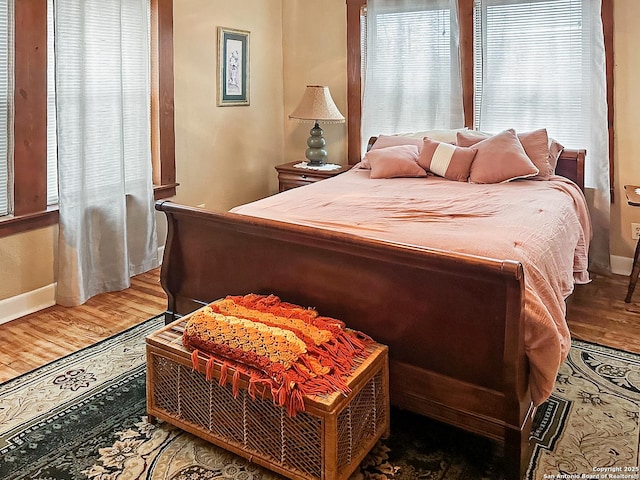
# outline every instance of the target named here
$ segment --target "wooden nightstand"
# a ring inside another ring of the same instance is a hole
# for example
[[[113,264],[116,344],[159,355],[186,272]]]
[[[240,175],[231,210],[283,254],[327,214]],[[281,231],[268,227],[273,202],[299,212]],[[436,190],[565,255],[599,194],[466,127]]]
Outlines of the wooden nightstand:
[[[340,166],[340,169],[326,170],[320,170],[309,168],[302,168],[293,166],[304,162],[300,161],[295,161],[280,165],[275,167],[278,173],[279,187],[280,192],[293,188],[310,184],[320,180],[326,179],[347,171],[351,167]]]

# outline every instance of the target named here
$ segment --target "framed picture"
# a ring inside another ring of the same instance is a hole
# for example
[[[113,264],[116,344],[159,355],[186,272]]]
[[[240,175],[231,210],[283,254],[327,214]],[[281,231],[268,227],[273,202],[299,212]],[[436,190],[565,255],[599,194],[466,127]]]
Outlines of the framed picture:
[[[218,27],[218,106],[226,106],[249,105],[250,80],[249,71],[249,38],[250,32],[222,27]]]

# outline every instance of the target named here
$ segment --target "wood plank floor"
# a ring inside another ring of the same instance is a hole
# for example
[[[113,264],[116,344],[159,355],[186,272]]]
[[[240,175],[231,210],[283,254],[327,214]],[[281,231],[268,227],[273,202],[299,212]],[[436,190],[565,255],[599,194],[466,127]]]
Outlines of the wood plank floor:
[[[0,382],[4,381],[113,335],[164,311],[167,305],[167,298],[159,282],[159,268],[132,278],[131,287],[123,291],[97,295],[78,307],[68,308],[56,305],[10,322],[0,325]]]
[[[590,284],[576,286],[574,293],[569,299],[567,313],[567,318],[572,337],[640,354],[640,284],[636,290],[630,303],[624,302],[629,282],[629,277],[617,275],[605,276],[592,274],[592,280]]]
[[[159,269],[132,278],[132,288],[119,292],[99,295],[91,299],[84,305],[72,308],[54,306],[19,319],[0,325],[0,382],[4,381],[126,329],[164,311],[166,307],[166,296],[159,283]],[[591,284],[578,286],[569,301],[567,319],[574,338],[601,344],[624,350],[640,353],[640,287],[629,304],[624,303],[628,281],[627,277],[614,275],[609,277],[594,275]]]

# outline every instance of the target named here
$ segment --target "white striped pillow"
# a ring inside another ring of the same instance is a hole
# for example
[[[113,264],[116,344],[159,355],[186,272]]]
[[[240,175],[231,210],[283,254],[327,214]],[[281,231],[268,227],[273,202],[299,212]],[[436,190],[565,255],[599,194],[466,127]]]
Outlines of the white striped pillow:
[[[418,164],[426,170],[440,176],[451,180],[467,182],[469,176],[470,168],[476,154],[476,150],[469,148],[456,146],[452,144],[436,141],[426,137],[423,140],[423,145],[418,158]]]

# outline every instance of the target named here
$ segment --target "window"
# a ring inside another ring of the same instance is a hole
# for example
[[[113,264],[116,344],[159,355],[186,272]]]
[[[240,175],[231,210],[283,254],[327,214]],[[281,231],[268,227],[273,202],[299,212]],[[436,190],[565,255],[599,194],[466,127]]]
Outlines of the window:
[[[53,0],[48,0],[47,13],[47,206],[58,204],[57,161],[56,115],[55,66],[53,6]]]
[[[576,77],[548,79],[543,86],[545,101],[541,101],[539,75],[533,85],[526,81],[531,71],[548,70],[558,72],[557,65],[562,65],[567,74],[576,75],[576,69],[572,69],[573,63],[581,71],[582,63],[587,56],[582,49],[586,48],[582,30],[583,14],[582,1],[560,0],[458,0],[458,20],[460,31],[461,80],[465,123],[469,127],[474,127],[489,131],[502,129],[506,124],[520,129],[539,124],[543,114],[555,107],[559,119],[558,124],[567,125],[567,115],[573,123],[581,114],[577,112],[584,107],[569,103],[559,109],[552,104],[559,99],[567,100],[567,89],[575,89]],[[362,88],[361,68],[362,32],[360,24],[366,14],[367,0],[347,0],[349,163],[356,163],[361,157],[361,121],[362,103],[359,93]],[[607,86],[610,149],[609,154],[609,173],[613,182],[612,123],[613,113],[612,0],[602,0],[602,18],[604,29],[604,40],[607,57]],[[584,147],[579,138],[573,145],[574,139],[554,125],[544,125],[566,142],[568,147]],[[523,104],[518,111],[511,108],[524,98],[529,117],[522,119]],[[539,108],[531,108],[535,103]]]
[[[446,127],[462,127],[463,120],[456,2],[451,0],[406,0],[379,7],[372,5],[366,11],[368,25],[365,38],[367,55],[363,59],[363,69],[366,73],[363,100],[363,140],[380,133],[388,134]]]
[[[594,63],[604,58],[602,51],[602,30],[598,35],[594,18],[598,20],[595,7],[599,7],[599,0],[475,0],[474,16],[475,102],[475,127],[482,131],[496,132],[511,127],[523,131],[546,127],[551,136],[558,139],[568,148],[586,148],[592,154],[585,180],[586,186],[595,187],[599,181],[593,162],[604,161],[603,170],[607,162],[606,133],[600,126],[604,126],[606,113],[604,76],[593,73],[603,71],[605,66]],[[606,183],[601,189],[607,190]]]
[[[150,180],[150,77],[149,0],[100,0],[81,2],[74,0],[55,0],[56,117],[59,130],[57,147],[58,179],[60,198],[65,200],[66,211],[79,202],[96,202],[96,207],[110,197],[117,204],[122,196],[121,181],[125,180],[127,195],[131,185],[148,185]],[[139,196],[144,195],[138,188],[134,188]],[[84,203],[85,207],[95,207],[88,203]]]
[[[47,136],[56,131],[47,117],[48,105],[55,101],[48,93],[47,84],[53,80],[47,76],[47,21],[47,2],[32,0],[21,0],[13,3],[15,28],[13,41],[14,53],[8,57],[15,60],[13,71],[14,94],[13,117],[14,148],[12,178],[8,185],[8,192],[13,192],[12,214],[0,216],[0,236],[54,224],[57,220],[57,208],[52,204],[56,198],[55,188],[48,188],[55,179],[52,161],[47,161]],[[156,199],[175,195],[175,166],[173,112],[173,44],[172,40],[173,22],[173,0],[151,0],[151,39],[152,113],[151,134],[153,171]],[[0,70],[2,65],[0,52]]]
[[[561,0],[540,2],[524,1],[476,0],[474,12],[474,57],[475,61],[474,90],[475,95],[474,124],[477,129],[490,132],[502,130],[508,125],[520,130],[546,127],[573,148],[581,147],[580,138],[572,138],[574,132],[579,129],[566,127],[583,116],[582,103],[572,100],[576,97],[573,93],[584,85],[582,75],[585,53],[590,46],[584,40],[582,1]]]
[[[2,0],[0,3],[0,132],[8,132],[10,110],[9,83],[9,77],[8,73],[10,68],[9,57],[9,23],[11,18],[9,8],[8,0]],[[8,140],[7,135],[0,135],[0,215],[4,215],[8,212],[9,206],[8,173]]]

